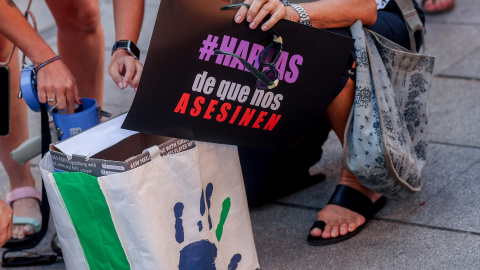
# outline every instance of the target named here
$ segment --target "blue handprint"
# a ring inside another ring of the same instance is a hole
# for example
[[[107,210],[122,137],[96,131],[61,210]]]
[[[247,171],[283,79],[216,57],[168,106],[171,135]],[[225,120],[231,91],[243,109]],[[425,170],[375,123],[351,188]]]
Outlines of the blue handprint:
[[[184,247],[180,252],[179,270],[216,270],[215,261],[217,254],[217,249],[216,245],[205,239],[199,241],[193,242]],[[180,245],[184,240],[184,233],[182,216],[184,207],[183,203],[179,202],[174,205],[175,227],[175,239]],[[209,227],[210,231],[212,228],[212,223],[209,212],[211,205],[211,198],[213,191],[213,184],[209,183],[206,188],[205,193],[202,191],[200,202],[200,213],[203,217],[206,211],[207,211]],[[216,230],[216,235],[217,241],[220,241],[223,231],[223,227],[225,223],[231,204],[230,198],[228,196],[223,202],[219,223]],[[241,254],[235,254],[231,259],[227,269],[232,270],[236,270],[241,259]],[[203,229],[202,220],[197,223],[200,233]],[[207,210],[205,206],[205,200],[207,204]]]

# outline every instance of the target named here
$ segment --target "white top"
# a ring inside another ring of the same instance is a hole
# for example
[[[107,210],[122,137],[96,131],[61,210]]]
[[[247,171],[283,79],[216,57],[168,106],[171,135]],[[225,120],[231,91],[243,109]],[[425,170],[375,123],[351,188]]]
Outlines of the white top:
[[[377,10],[383,9],[388,3],[391,0],[376,0],[377,6]]]

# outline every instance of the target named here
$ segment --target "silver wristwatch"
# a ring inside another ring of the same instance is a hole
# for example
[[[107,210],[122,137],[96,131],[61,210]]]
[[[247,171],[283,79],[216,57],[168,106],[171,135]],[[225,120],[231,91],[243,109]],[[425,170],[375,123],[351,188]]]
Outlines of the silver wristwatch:
[[[312,26],[310,19],[307,13],[303,7],[297,4],[286,1],[285,5],[288,6],[290,6],[296,10],[300,17],[300,22],[298,22],[304,25],[311,26]]]

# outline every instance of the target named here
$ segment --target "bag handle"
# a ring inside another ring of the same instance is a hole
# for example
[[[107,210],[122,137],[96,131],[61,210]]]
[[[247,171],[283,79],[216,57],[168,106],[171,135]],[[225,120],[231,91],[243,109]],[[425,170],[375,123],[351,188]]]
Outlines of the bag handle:
[[[395,0],[397,4],[401,11],[407,26],[407,29],[409,33],[410,41],[410,47],[412,50],[416,50],[416,44],[415,40],[414,35],[417,31],[421,31],[423,47],[422,45],[422,52],[424,53],[426,52],[425,37],[425,31],[424,27],[412,2],[412,0]]]

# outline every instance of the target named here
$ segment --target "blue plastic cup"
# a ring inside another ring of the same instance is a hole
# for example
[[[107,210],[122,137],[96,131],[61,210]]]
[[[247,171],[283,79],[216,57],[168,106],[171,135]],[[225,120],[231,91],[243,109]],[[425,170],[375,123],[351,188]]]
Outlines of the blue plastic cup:
[[[59,140],[63,140],[70,137],[80,133],[100,123],[97,110],[98,106],[96,100],[89,98],[81,98],[82,104],[76,112],[72,114],[67,114],[61,113],[57,111],[52,111],[52,114],[57,132]]]

